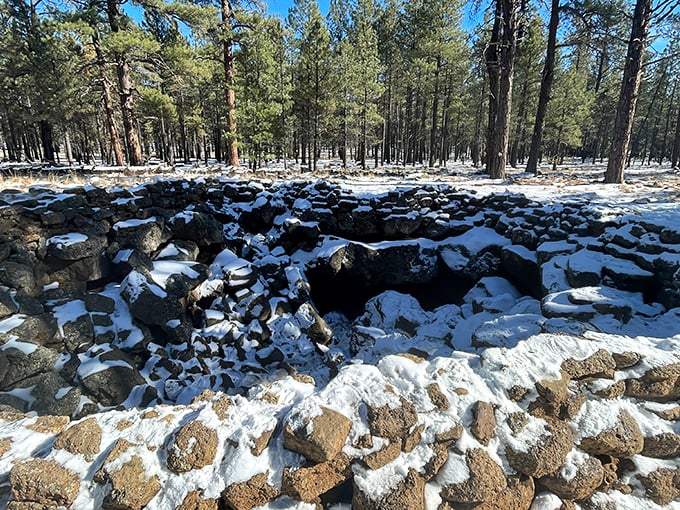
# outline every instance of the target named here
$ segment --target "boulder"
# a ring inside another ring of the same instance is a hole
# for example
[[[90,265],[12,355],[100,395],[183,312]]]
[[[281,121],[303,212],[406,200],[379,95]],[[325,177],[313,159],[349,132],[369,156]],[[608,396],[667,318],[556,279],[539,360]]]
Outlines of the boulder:
[[[672,469],[663,467],[655,470],[645,476],[637,475],[637,477],[646,489],[645,496],[652,500],[658,505],[664,506],[680,500],[680,468]]]
[[[58,353],[53,350],[39,345],[35,346],[27,343],[21,349],[17,348],[7,347],[2,351],[6,361],[4,377],[0,381],[0,391],[4,391],[12,389],[19,383],[37,375],[53,370],[58,358]],[[4,370],[0,368],[0,376]]]
[[[352,425],[351,420],[342,414],[326,407],[321,407],[321,414],[311,418],[294,414],[290,416],[284,429],[284,448],[299,453],[314,462],[326,462],[336,457],[340,452],[346,440]]]
[[[378,469],[395,460],[402,452],[402,446],[401,442],[389,442],[386,446],[361,458],[361,462],[370,469]]]
[[[413,404],[399,395],[400,406],[393,409],[388,405],[377,407],[368,405],[368,423],[372,434],[380,437],[384,437],[394,441],[401,440],[411,428],[417,423],[418,419],[417,413]]]
[[[30,409],[42,415],[54,415],[75,416],[80,406],[82,394],[81,391],[64,380],[62,376],[55,372],[51,371],[36,376],[22,382],[21,385],[34,386],[31,393],[35,400]]]
[[[4,285],[10,288],[33,296],[39,292],[39,288],[36,282],[33,268],[25,264],[6,260],[0,263],[0,284]]]
[[[449,400],[446,396],[441,390],[438,383],[434,382],[429,384],[426,388],[427,394],[435,408],[441,411],[446,411],[450,406]]]
[[[324,320],[316,310],[312,304],[308,303],[303,303],[298,309],[295,314],[295,318],[299,325],[301,331],[307,335],[316,344],[326,345],[330,343],[333,337],[333,333]]]
[[[510,466],[518,472],[536,479],[554,472],[563,464],[568,453],[573,448],[573,435],[571,430],[565,423],[554,420],[547,420],[545,424],[545,434],[541,435],[538,441],[524,448],[514,448],[510,445],[506,444],[505,452]],[[520,426],[518,432],[522,430],[525,426]]]
[[[217,432],[213,429],[208,427],[198,420],[194,420],[189,422],[180,428],[174,437],[167,449],[167,464],[170,470],[177,474],[188,472],[192,470],[199,469],[214,463],[218,445],[218,439]]]
[[[662,402],[668,402],[680,399],[680,362],[675,364],[665,365],[651,369],[638,379],[628,379],[626,382],[626,390],[625,395],[631,397],[647,400]]]
[[[422,510],[425,506],[425,499],[424,492],[425,482],[422,476],[412,469],[408,473],[405,478],[396,483],[396,485],[391,491],[386,494],[382,494],[375,499],[372,498],[372,494],[367,491],[367,488],[361,487],[355,476],[355,481],[352,502],[352,510]]]
[[[282,493],[296,499],[306,502],[312,502],[321,495],[344,482],[351,476],[350,459],[346,454],[341,453],[333,459],[311,466],[294,469],[284,467],[281,484]]]
[[[195,242],[198,246],[207,246],[213,244],[221,244],[224,240],[223,225],[215,219],[213,215],[190,211],[183,211],[169,219],[169,224],[173,234],[176,238]]]
[[[161,489],[160,481],[157,475],[147,476],[142,460],[139,456],[134,455],[118,469],[107,471],[107,480],[111,487],[111,491],[104,499],[102,507],[105,510],[140,510],[148,505],[148,504]]]
[[[247,481],[228,485],[222,493],[222,501],[230,510],[249,510],[255,507],[264,505],[275,498],[279,495],[279,490],[268,483],[268,472],[256,474]]]
[[[600,461],[596,458],[586,454],[573,451],[567,456],[567,462],[553,473],[540,478],[539,483],[562,498],[570,500],[582,500],[591,496],[598,488],[602,484],[604,477],[604,470]]]
[[[150,254],[158,249],[161,244],[166,241],[168,237],[162,222],[154,217],[142,220],[131,220],[119,222],[113,225],[114,237],[116,242],[123,248],[137,249],[147,254]]]
[[[586,249],[582,249],[569,256],[566,272],[568,281],[571,286],[578,288],[583,287],[596,286],[600,284],[603,266],[604,265],[602,253]]]
[[[529,510],[532,506],[535,494],[535,488],[534,479],[530,477],[520,476],[511,476],[507,478],[507,487],[495,495],[493,499],[480,503],[465,504],[457,503],[453,505],[445,501],[440,505],[438,510],[525,510]],[[540,510],[546,510],[542,506]]]
[[[80,480],[78,474],[70,471],[55,461],[37,458],[14,464],[9,476],[12,495],[16,501],[37,503],[48,507],[60,505],[68,508],[75,500],[80,490]]]
[[[594,436],[589,436],[583,437],[579,445],[581,449],[593,455],[607,455],[619,458],[627,458],[642,452],[644,445],[644,437],[635,419],[624,409],[619,412],[617,422],[613,427],[609,427]]]
[[[101,235],[89,235],[75,232],[51,237],[46,241],[47,255],[56,259],[63,261],[75,261],[87,258],[98,257],[106,247],[108,243],[107,238]]]
[[[470,431],[475,438],[482,444],[486,446],[495,435],[496,420],[493,405],[490,403],[481,401],[477,401],[473,406],[472,410],[473,418],[470,427]]]
[[[195,490],[197,491],[192,491],[187,494],[182,502],[175,510],[219,510],[219,500],[212,498],[202,498],[202,490]]]
[[[658,434],[651,436],[644,437],[644,446],[641,454],[644,456],[656,458],[671,458],[680,457],[680,434],[669,432]]]
[[[148,274],[144,274],[137,271],[132,271],[125,280],[122,296],[126,299],[133,317],[145,324],[149,325],[162,326],[173,320],[178,319],[183,315],[186,305],[179,299],[169,297],[167,292],[153,281]]]
[[[465,460],[469,473],[467,480],[456,483],[447,483],[443,481],[442,489],[440,495],[444,500],[456,503],[479,503],[494,499],[497,495],[507,487],[507,482],[502,468],[494,462],[486,451],[482,449],[475,448],[465,451]]]
[[[0,345],[3,344],[12,337],[16,337],[16,340],[42,346],[48,346],[59,342],[55,338],[58,330],[56,318],[50,313],[45,312],[38,315],[27,315],[19,314],[0,321]]]
[[[582,360],[578,360],[571,358],[564,360],[561,365],[561,369],[571,378],[576,380],[593,377],[607,378],[612,379],[616,368],[616,363],[611,353],[603,349],[599,349],[596,353]]]
[[[79,454],[84,456],[88,461],[92,461],[99,452],[102,436],[102,430],[95,418],[88,418],[77,423],[73,424],[58,436],[53,446],[54,449],[62,449],[74,454]]]
[[[144,379],[134,367],[114,363],[109,364],[103,369],[93,373],[85,375],[81,381],[82,385],[88,393],[92,395],[95,400],[105,406],[116,406],[122,404],[128,397],[136,386],[147,384]],[[155,397],[148,398],[147,403]],[[120,359],[124,359],[123,355]]]

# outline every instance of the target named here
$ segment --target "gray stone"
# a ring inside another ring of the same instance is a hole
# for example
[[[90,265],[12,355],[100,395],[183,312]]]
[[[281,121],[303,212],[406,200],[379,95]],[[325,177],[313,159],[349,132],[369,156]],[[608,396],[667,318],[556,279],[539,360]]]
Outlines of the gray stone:
[[[188,211],[184,211],[171,219],[169,223],[174,236],[180,239],[192,241],[201,246],[205,246],[213,244],[218,244],[224,242],[223,226],[212,215]]]
[[[61,236],[56,236],[48,239],[47,250],[48,255],[63,261],[76,261],[81,259],[99,256],[108,244],[106,236],[78,234],[75,234],[68,234]]]
[[[38,292],[39,288],[36,282],[34,271],[30,266],[8,260],[4,260],[0,265],[0,283],[9,287],[33,296]]]

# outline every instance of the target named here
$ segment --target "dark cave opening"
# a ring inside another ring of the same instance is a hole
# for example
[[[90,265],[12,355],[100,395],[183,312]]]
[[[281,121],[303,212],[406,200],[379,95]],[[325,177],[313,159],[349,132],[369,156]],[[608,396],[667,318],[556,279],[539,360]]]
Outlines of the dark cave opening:
[[[343,274],[332,275],[324,271],[310,270],[307,275],[311,290],[312,300],[321,315],[334,311],[344,314],[348,319],[353,320],[363,313],[367,301],[376,296],[386,291],[391,290],[410,295],[417,299],[424,311],[431,311],[443,305],[452,304],[461,305],[464,297],[477,282],[470,279],[465,279],[455,274],[447,268],[442,268],[433,279],[427,282],[406,284],[393,284],[381,283],[377,284]]]

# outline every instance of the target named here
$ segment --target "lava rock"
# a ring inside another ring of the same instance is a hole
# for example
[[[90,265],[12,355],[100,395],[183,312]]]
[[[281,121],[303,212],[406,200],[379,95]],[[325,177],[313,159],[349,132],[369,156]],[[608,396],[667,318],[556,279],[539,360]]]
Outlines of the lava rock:
[[[628,458],[641,452],[644,447],[644,437],[635,419],[624,409],[619,412],[616,425],[606,429],[594,436],[590,437],[583,437],[579,446],[583,450],[593,455],[607,455],[619,458]]]
[[[456,503],[479,503],[493,499],[507,487],[507,482],[502,468],[494,462],[486,451],[482,449],[475,448],[465,451],[465,460],[469,473],[469,478],[463,482],[444,485],[440,494],[444,500]]]
[[[268,473],[264,472],[256,475],[244,482],[229,485],[222,493],[222,500],[230,510],[249,510],[254,507],[264,505],[275,498],[279,495],[279,491],[268,482]]]
[[[217,431],[208,427],[198,420],[194,420],[183,426],[177,433],[172,442],[167,449],[167,462],[169,469],[175,473],[179,474],[204,467],[213,463],[217,452],[218,440]]]
[[[80,488],[80,482],[78,474],[70,471],[55,461],[37,458],[15,464],[10,473],[10,482],[13,498],[17,501],[33,502],[50,507],[59,506],[70,507],[78,495]]]
[[[306,417],[292,416],[296,421],[301,418],[304,423],[300,428],[291,428],[291,418],[284,429],[284,448],[299,453],[314,462],[326,462],[336,457],[340,452],[348,436],[352,423],[347,417],[336,411],[325,407],[321,407],[321,414],[310,419]]]

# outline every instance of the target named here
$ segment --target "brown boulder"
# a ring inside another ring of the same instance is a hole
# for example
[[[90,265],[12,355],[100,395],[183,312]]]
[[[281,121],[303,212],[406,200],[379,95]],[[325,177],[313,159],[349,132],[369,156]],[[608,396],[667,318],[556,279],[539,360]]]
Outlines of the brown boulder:
[[[74,424],[68,428],[57,437],[53,447],[56,449],[62,449],[74,454],[82,454],[88,461],[92,461],[99,452],[102,436],[102,430],[95,418],[88,418],[78,423]]]
[[[352,502],[352,510],[421,510],[425,508],[425,498],[424,494],[425,480],[415,471],[411,469],[405,478],[398,483],[395,489],[376,500],[372,499],[362,491],[355,481]]]
[[[284,448],[299,453],[314,462],[324,462],[335,458],[340,452],[348,436],[352,423],[346,416],[329,408],[321,407],[322,413],[310,419],[306,417],[302,418],[303,425],[294,431],[288,423],[284,429]]]
[[[321,495],[344,482],[351,476],[350,459],[346,454],[340,453],[337,457],[331,460],[308,467],[302,467],[295,470],[284,468],[282,479],[282,493],[305,502],[312,502]]]
[[[527,448],[513,449],[510,445],[506,445],[505,451],[510,466],[518,472],[532,477],[539,478],[554,472],[563,464],[568,453],[573,448],[573,435],[570,428],[564,423],[556,420],[546,421],[546,433],[540,437],[538,441]]]
[[[635,419],[625,410],[620,410],[616,425],[601,432],[593,437],[584,437],[579,445],[581,449],[592,455],[608,455],[613,457],[624,458],[630,457],[641,452],[644,446],[644,437]]]
[[[390,439],[394,441],[399,440],[406,435],[409,429],[418,422],[418,418],[417,413],[413,404],[405,399],[401,396],[399,396],[401,406],[392,409],[389,405],[378,407],[368,406],[368,417],[369,427],[373,435]]]
[[[644,446],[641,454],[648,457],[659,458],[671,458],[680,456],[680,435],[673,433],[664,433],[644,438]]]
[[[472,409],[473,419],[470,427],[470,431],[475,438],[483,445],[488,445],[490,441],[495,435],[496,420],[493,405],[487,402],[478,401],[474,404]]]
[[[142,460],[139,456],[135,455],[118,469],[111,471],[107,471],[107,480],[111,486],[111,491],[105,498],[103,504],[103,510],[140,510],[148,504],[161,489],[158,476],[147,477]]]
[[[263,451],[267,448],[275,430],[274,428],[270,429],[271,430],[266,430],[261,434],[257,437],[253,439],[253,444],[250,449],[252,454],[255,456],[261,455]]]
[[[465,453],[465,459],[469,472],[469,478],[463,482],[444,485],[440,494],[443,499],[450,502],[473,503],[479,503],[494,499],[497,495],[507,487],[507,482],[502,468],[494,462],[484,449],[468,449]]]
[[[568,389],[569,377],[563,372],[563,378],[556,380],[539,380],[535,385],[538,394],[552,404],[559,405],[565,403],[568,397]]]
[[[448,398],[441,391],[439,386],[436,382],[428,385],[426,388],[427,393],[433,405],[439,410],[444,411],[448,409],[450,405]]]
[[[488,501],[481,503],[473,503],[469,504],[461,503],[457,503],[453,506],[447,502],[440,505],[439,510],[528,510],[531,508],[535,493],[534,478],[521,476],[512,476],[507,479],[507,487],[496,495],[493,500]]]
[[[167,465],[170,470],[178,474],[201,468],[209,465],[213,463],[215,459],[218,443],[217,431],[208,427],[198,420],[194,420],[184,425],[177,433],[172,442],[167,449]]]
[[[16,501],[33,502],[48,506],[55,505],[69,507],[78,496],[80,485],[79,476],[62,466],[54,460],[46,460],[37,458],[15,464],[10,473],[10,483],[12,496]]]
[[[667,505],[674,501],[680,500],[680,467],[674,470],[667,468],[660,468],[644,476],[638,475],[638,478],[646,490],[646,496],[657,504],[662,506]]]
[[[578,360],[571,358],[564,360],[561,365],[562,370],[572,379],[582,379],[588,377],[613,378],[614,372],[616,368],[616,363],[611,353],[602,348],[592,355],[582,360]]]
[[[391,442],[381,449],[364,456],[361,460],[369,469],[379,469],[397,458],[401,453],[402,449],[400,443],[395,442]]]
[[[626,351],[618,353],[612,353],[612,356],[615,362],[617,370],[620,370],[632,367],[638,364],[642,360],[643,356],[638,353],[630,351]]]
[[[680,363],[655,367],[647,372],[638,379],[628,379],[626,387],[626,396],[647,400],[666,402],[680,399]]]
[[[65,430],[70,421],[69,416],[52,416],[48,415],[46,416],[38,416],[35,420],[35,422],[27,426],[27,428],[40,433],[47,434],[59,434]]]
[[[204,499],[201,497],[202,491],[199,490],[188,493],[180,505],[174,510],[219,510],[219,501],[216,499]]]
[[[589,455],[577,455],[570,462],[568,466],[563,466],[551,474],[540,478],[539,483],[555,494],[562,498],[570,500],[582,500],[591,496],[602,483],[604,478],[604,470],[601,462],[597,459]]]
[[[615,399],[620,397],[624,395],[626,387],[625,381],[621,380],[610,385],[595,392],[598,397],[606,399]]]
[[[222,493],[222,501],[230,510],[249,510],[257,506],[262,506],[275,498],[279,495],[279,491],[268,483],[268,472],[255,475],[247,481],[229,485]]]

